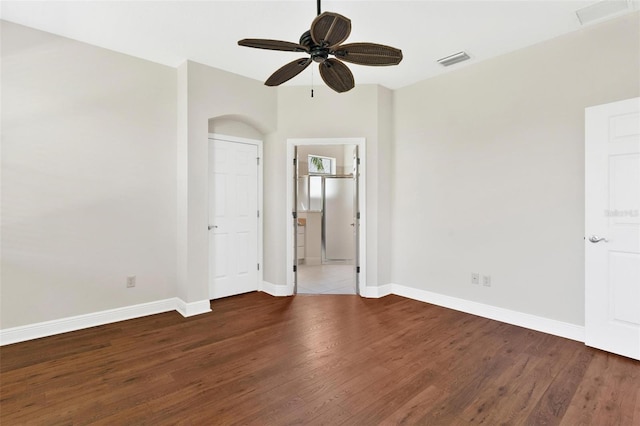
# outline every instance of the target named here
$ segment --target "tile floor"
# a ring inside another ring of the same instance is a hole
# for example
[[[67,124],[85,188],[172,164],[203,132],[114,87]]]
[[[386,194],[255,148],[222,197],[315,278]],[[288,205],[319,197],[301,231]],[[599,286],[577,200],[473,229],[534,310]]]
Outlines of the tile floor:
[[[355,294],[354,269],[353,265],[346,265],[333,264],[329,265],[298,265],[298,283],[297,290],[298,294]]]

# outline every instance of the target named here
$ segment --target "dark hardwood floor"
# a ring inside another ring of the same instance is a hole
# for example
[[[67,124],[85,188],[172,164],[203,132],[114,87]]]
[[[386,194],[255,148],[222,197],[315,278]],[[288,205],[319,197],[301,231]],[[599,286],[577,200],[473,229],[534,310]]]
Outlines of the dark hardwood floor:
[[[212,313],[185,319],[172,312],[2,347],[0,351],[0,419],[2,425],[60,425],[64,424],[145,425],[174,424],[196,425],[239,424],[273,425],[292,424],[368,425],[383,424],[457,425],[640,425],[640,362],[585,347],[581,343],[394,296],[374,300],[345,295],[299,296],[279,299],[259,292],[214,301]]]

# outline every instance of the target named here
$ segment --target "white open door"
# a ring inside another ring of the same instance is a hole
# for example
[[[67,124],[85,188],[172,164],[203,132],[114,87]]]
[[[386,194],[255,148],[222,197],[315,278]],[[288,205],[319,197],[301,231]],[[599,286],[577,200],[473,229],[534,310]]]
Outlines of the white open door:
[[[334,261],[349,262],[355,260],[355,240],[353,236],[354,224],[354,178],[341,175],[339,176],[325,176],[323,190],[323,224],[322,228],[324,245],[323,256],[323,263]]]
[[[354,190],[353,191],[353,231],[353,235],[355,250],[354,268],[355,280],[355,291],[357,295],[362,295],[360,284],[360,223],[361,219],[360,206],[359,181],[360,177],[360,163],[359,148],[356,144],[353,151],[352,169]]]
[[[211,299],[219,298],[258,290],[258,244],[258,149],[257,145],[209,139],[209,253],[210,257],[209,280],[209,294]]]
[[[585,115],[585,192],[585,333],[585,343],[590,346],[640,360],[640,98],[587,108]]]

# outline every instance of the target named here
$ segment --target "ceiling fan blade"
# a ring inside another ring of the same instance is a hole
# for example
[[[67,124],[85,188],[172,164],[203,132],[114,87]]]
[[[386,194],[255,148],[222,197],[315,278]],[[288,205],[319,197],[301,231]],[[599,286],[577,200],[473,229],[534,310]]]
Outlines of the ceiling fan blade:
[[[350,19],[336,13],[330,12],[325,12],[315,18],[311,26],[310,30],[313,41],[318,45],[331,47],[339,45],[348,38],[351,30],[351,23]]]
[[[393,47],[371,43],[353,43],[339,46],[334,49],[331,53],[341,60],[346,62],[363,65],[376,66],[398,65],[403,58],[402,51]]]
[[[355,83],[353,75],[347,66],[338,60],[332,58],[326,60],[320,64],[320,73],[323,80],[330,88],[339,93],[345,92],[351,90],[355,85]]]
[[[285,65],[276,71],[269,77],[265,83],[265,85],[270,86],[277,86],[289,80],[297,75],[306,69],[312,61],[311,62],[311,58],[300,58]]]
[[[283,51],[304,52],[308,52],[308,48],[302,45],[295,43],[285,41],[265,39],[243,39],[238,41],[238,45],[248,47],[264,49],[271,50]]]

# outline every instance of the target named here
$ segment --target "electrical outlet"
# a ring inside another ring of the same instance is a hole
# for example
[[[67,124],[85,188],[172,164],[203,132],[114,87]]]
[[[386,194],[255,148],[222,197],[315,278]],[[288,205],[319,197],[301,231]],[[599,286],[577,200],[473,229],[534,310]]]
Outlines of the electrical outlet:
[[[471,283],[475,285],[479,285],[480,281],[480,274],[478,273],[471,273]]]
[[[127,276],[126,287],[128,288],[132,288],[136,286],[136,277],[135,275],[133,276]]]
[[[491,287],[491,276],[489,275],[483,275],[482,278],[482,282],[483,286],[487,287]]]

